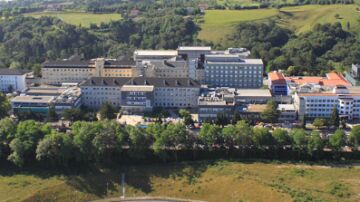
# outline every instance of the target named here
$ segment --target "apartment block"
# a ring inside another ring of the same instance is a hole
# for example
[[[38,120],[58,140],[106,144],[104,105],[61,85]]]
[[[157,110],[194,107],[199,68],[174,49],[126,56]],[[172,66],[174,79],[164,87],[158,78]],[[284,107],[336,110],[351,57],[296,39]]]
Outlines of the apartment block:
[[[0,68],[0,92],[12,92],[16,91],[21,92],[25,90],[26,88],[26,73],[22,71],[15,69],[6,69]]]
[[[262,87],[263,83],[263,63],[261,59],[243,59],[236,55],[206,55],[205,58],[204,68],[205,70],[205,83],[212,87],[221,87],[244,88],[258,88]]]

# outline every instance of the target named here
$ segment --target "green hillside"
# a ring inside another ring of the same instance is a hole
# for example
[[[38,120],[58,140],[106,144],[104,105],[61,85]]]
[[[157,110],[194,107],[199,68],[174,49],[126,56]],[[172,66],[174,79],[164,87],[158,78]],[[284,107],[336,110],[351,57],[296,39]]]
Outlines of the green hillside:
[[[111,21],[120,20],[122,15],[114,13],[108,14],[97,14],[82,12],[36,12],[38,13],[34,13],[26,14],[26,16],[30,16],[32,17],[39,18],[43,16],[47,16],[56,17],[62,20],[67,23],[75,25],[80,25],[84,27],[88,27],[91,23],[99,25],[101,22],[106,23]]]
[[[205,162],[138,166],[123,167],[112,171],[104,169],[98,172],[93,172],[80,175],[64,175],[44,174],[44,172],[10,174],[5,171],[0,171],[0,201],[85,201],[102,198],[119,196],[119,190],[120,174],[124,172],[126,176],[126,192],[128,197],[137,196],[163,196],[194,199],[209,201],[265,201],[269,202],[288,201],[360,201],[358,190],[360,190],[360,167],[351,168],[343,167],[313,166],[302,164],[272,163],[263,163],[247,162],[243,163],[223,161],[217,161],[212,163]]]
[[[346,30],[348,27],[348,21],[350,26],[350,31],[360,33],[360,12],[356,9],[360,6],[354,5],[305,5],[307,6],[286,7],[278,10],[274,9],[241,10],[211,10],[207,11],[204,17],[204,23],[200,25],[202,29],[198,35],[199,39],[215,42],[219,42],[225,36],[233,31],[234,25],[244,21],[264,21],[268,19],[274,19],[279,25],[293,29],[298,33],[301,33],[310,30],[316,23],[329,23],[340,22]]]

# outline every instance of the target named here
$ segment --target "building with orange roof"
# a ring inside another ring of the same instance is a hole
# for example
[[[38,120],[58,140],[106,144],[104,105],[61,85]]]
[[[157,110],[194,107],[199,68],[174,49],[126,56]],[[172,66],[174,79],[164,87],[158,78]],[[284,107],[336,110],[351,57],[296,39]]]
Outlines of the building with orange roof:
[[[286,79],[288,83],[297,85],[310,84],[317,84],[324,87],[334,87],[340,85],[347,86],[351,86],[351,83],[346,80],[341,74],[333,72],[326,74],[326,77],[322,77],[302,76],[286,77],[285,79]]]
[[[268,73],[268,85],[273,95],[288,95],[288,87],[287,82],[284,76],[281,72],[275,71]]]

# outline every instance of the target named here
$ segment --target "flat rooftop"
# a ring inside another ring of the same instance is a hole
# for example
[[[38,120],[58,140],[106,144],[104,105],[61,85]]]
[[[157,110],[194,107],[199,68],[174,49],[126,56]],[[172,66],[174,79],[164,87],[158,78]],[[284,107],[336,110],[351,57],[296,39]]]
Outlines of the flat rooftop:
[[[209,46],[180,46],[178,49],[178,50],[183,51],[211,51],[212,48]]]
[[[294,104],[279,104],[278,106],[278,110],[283,111],[295,111],[296,110]]]
[[[178,55],[178,51],[176,50],[137,50],[133,53],[136,55],[151,56],[176,56]]]
[[[54,97],[52,96],[18,96],[14,98],[10,101],[13,102],[18,102],[35,103],[49,103],[54,100]]]
[[[266,109],[267,105],[265,104],[251,104],[247,106],[247,108],[246,112],[253,113],[261,113]]]
[[[271,93],[269,89],[238,89],[236,90],[237,96],[250,97],[272,97]]]

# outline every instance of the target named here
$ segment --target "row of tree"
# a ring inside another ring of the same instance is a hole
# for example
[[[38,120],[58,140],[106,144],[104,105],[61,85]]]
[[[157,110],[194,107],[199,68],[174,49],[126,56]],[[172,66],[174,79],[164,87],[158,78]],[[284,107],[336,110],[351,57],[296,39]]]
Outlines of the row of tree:
[[[328,138],[322,138],[317,130],[309,133],[301,129],[294,129],[290,131],[279,129],[272,131],[262,127],[252,127],[243,120],[234,125],[223,127],[205,123],[198,134],[188,131],[183,123],[171,124],[151,124],[146,128],[128,125],[124,128],[114,121],[76,122],[71,126],[71,132],[65,133],[57,132],[48,125],[30,120],[17,123],[12,118],[5,118],[0,121],[0,155],[2,159],[6,159],[18,166],[26,166],[36,161],[55,166],[68,166],[76,164],[108,163],[117,161],[122,152],[126,150],[131,159],[145,159],[150,150],[161,159],[167,160],[168,151],[172,152],[177,160],[177,153],[183,150],[192,150],[211,151],[219,149],[232,150],[255,148],[262,150],[272,148],[279,150],[289,148],[300,153],[307,153],[312,155],[326,148],[331,148],[334,152],[341,151],[344,145],[358,147],[360,142],[360,126],[354,128],[348,138],[343,130],[339,129]]]

